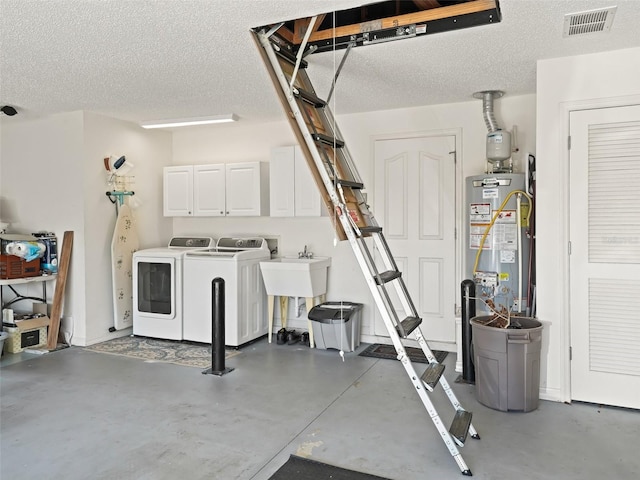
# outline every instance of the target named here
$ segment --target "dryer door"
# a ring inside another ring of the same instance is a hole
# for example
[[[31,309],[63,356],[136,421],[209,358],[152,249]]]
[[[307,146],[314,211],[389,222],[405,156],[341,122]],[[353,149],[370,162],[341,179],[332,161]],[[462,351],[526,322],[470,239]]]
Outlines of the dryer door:
[[[154,318],[168,320],[176,317],[176,259],[168,257],[134,257],[133,275],[134,289],[134,317]]]

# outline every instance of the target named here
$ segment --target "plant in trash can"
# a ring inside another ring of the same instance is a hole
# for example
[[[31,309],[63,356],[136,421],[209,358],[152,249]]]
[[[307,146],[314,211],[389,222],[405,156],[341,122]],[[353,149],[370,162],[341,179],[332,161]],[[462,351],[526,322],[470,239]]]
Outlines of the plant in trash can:
[[[481,299],[493,313],[493,315],[482,317],[476,317],[476,321],[485,326],[500,328],[518,329],[523,328],[521,324],[518,320],[518,318],[525,318],[524,316],[513,314],[503,305],[500,306],[499,311],[496,307],[494,303],[491,299],[485,301]]]

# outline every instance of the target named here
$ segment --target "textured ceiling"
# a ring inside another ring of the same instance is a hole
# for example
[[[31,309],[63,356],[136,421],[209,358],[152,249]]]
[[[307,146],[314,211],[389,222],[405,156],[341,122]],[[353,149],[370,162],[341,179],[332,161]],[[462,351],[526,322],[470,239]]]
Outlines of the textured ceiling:
[[[243,120],[266,121],[284,115],[249,32],[251,27],[371,3],[366,0],[0,0],[0,105],[14,105],[23,116],[32,117],[67,111],[88,110],[135,122],[169,118],[205,116],[235,112]],[[535,93],[536,60],[640,46],[640,0],[501,0],[502,23],[353,49],[342,71],[335,97],[337,114],[472,100],[472,92],[489,89],[501,89],[512,95]],[[562,38],[563,14],[610,6],[619,6],[610,33]],[[345,51],[308,56],[310,73],[320,97],[326,96],[334,69]]]

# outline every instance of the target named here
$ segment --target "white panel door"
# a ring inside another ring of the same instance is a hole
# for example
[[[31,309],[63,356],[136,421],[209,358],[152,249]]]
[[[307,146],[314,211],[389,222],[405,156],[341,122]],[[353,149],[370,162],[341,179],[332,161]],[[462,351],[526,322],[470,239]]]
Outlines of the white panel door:
[[[640,106],[621,107],[571,112],[570,117],[571,148],[570,155],[570,318],[572,356],[571,367],[571,399],[640,409]]]
[[[375,140],[375,181],[374,214],[383,228],[383,232],[420,316],[423,320],[423,332],[429,341],[455,342],[456,265],[455,213],[456,183],[455,151],[456,139],[453,135]],[[388,336],[387,330],[378,315],[375,324],[375,334]],[[398,312],[402,320],[405,314]]]
[[[193,167],[194,183],[194,216],[225,216],[225,164],[214,164],[212,165],[197,165]]]

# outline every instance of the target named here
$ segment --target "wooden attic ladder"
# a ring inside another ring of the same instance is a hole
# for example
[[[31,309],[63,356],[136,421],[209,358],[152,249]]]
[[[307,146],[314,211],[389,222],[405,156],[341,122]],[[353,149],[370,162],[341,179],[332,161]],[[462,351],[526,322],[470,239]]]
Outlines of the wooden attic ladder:
[[[472,476],[457,447],[463,446],[469,432],[473,438],[480,438],[471,423],[471,413],[464,410],[443,374],[444,366],[437,361],[425,339],[418,314],[380,227],[368,207],[363,192],[364,186],[341,135],[326,101],[318,98],[306,72],[306,62],[289,51],[288,46],[276,33],[277,25],[268,31],[264,29],[252,32],[298,141],[328,209],[338,236],[342,240],[348,239],[401,362],[441,437],[464,475]],[[414,335],[429,362],[423,374],[419,376],[405,351],[403,342],[410,334]],[[439,385],[455,410],[451,427],[447,429],[429,397]],[[377,262],[365,240],[370,237],[379,257]],[[404,313],[405,318],[398,318],[397,310]],[[395,292],[396,298],[392,299],[391,292]]]

